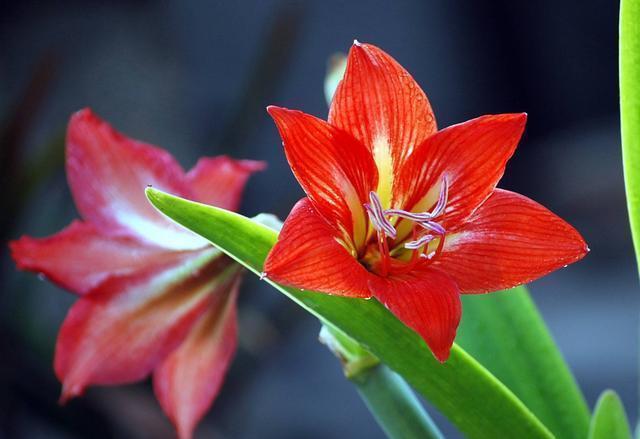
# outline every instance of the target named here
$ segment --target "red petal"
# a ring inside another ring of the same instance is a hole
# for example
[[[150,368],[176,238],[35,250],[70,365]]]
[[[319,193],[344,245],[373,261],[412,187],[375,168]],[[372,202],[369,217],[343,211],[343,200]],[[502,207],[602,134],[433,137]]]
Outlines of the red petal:
[[[369,191],[375,188],[377,183],[377,174],[374,162],[368,150],[345,132],[335,128],[319,119],[301,112],[270,106],[268,111],[275,121],[282,137],[286,155],[293,172],[316,209],[347,241],[353,237],[357,248],[363,243],[365,231],[365,217],[363,205],[368,199]]]
[[[81,394],[87,385],[96,384],[106,385],[134,382],[145,377],[170,353],[181,343],[192,326],[211,303],[212,291],[229,288],[230,271],[238,268],[229,266],[228,259],[215,256],[219,253],[212,248],[187,255],[174,267],[153,270],[127,277],[109,279],[78,301],[70,310],[60,331],[56,347],[55,370],[58,377],[63,383],[62,400]]]
[[[425,341],[437,359],[442,362],[446,361],[449,355],[461,317],[461,303],[458,289],[453,280],[443,273],[437,270],[427,268],[420,272],[393,278],[375,278],[370,284],[373,295],[382,303],[400,320],[406,325],[418,333]]]
[[[270,280],[289,286],[332,294],[364,298],[369,297],[368,280],[372,275],[335,239],[333,231],[317,213],[308,198],[303,198],[294,207],[285,222],[276,244],[268,255],[264,268],[264,272]]]
[[[217,295],[213,304],[192,328],[189,335],[179,347],[169,355],[155,371],[153,376],[155,393],[164,410],[175,425],[181,439],[191,438],[197,424],[212,404],[220,389],[236,349],[237,330],[236,313],[236,299],[240,276],[231,288]]]
[[[266,168],[266,162],[247,160],[235,160],[225,156],[219,156],[211,158],[201,158],[194,167],[187,174],[186,179],[191,188],[195,201],[234,211],[238,209],[244,187],[246,182],[252,173]]]
[[[126,275],[153,266],[174,263],[185,256],[180,252],[170,251],[163,248],[145,244],[128,237],[108,237],[101,234],[90,224],[74,220],[67,228],[52,236],[40,239],[25,236],[9,244],[12,257],[20,269],[40,273],[62,287],[78,294],[84,294],[109,277]]]
[[[349,132],[372,151],[382,143],[388,144],[395,170],[399,170],[410,152],[436,130],[436,122],[429,101],[420,87],[406,70],[396,61],[382,50],[372,45],[355,42],[349,53],[345,74],[335,93],[329,114],[329,123]]]
[[[504,173],[506,162],[512,155],[523,132],[526,120],[526,113],[483,116],[442,130],[432,136],[414,152],[401,172],[396,189],[396,199],[405,197],[402,206],[413,211],[425,211],[431,208],[438,196],[439,186],[446,175],[449,185],[449,196],[446,209],[441,221],[445,228],[454,226],[463,220],[489,196]]]
[[[117,132],[89,110],[85,109],[73,114],[68,127],[66,159],[67,176],[76,205],[82,216],[105,234],[135,236],[149,242],[175,249],[194,249],[206,245],[206,241],[176,225],[156,211],[145,197],[144,189],[149,185],[179,196],[190,197],[190,192],[179,164],[165,151],[145,143],[130,139]]]
[[[434,261],[434,265],[454,278],[463,293],[483,293],[509,288],[532,281],[561,267],[579,260],[588,252],[588,248],[582,237],[573,227],[541,205],[517,193],[496,189],[494,193],[480,206],[460,229],[447,237],[443,253]]]

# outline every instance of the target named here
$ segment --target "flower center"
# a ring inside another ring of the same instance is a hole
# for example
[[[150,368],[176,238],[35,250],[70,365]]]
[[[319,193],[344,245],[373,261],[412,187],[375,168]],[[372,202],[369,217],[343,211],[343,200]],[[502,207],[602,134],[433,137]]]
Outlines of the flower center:
[[[370,203],[364,204],[371,223],[377,234],[378,249],[380,256],[380,275],[385,276],[391,273],[398,274],[409,272],[419,263],[430,263],[442,250],[446,232],[445,228],[435,220],[443,213],[446,206],[448,194],[448,184],[447,179],[443,178],[437,202],[433,209],[429,212],[415,213],[399,209],[384,209],[377,193],[372,190],[369,195]],[[411,257],[408,263],[395,264],[391,257],[387,238],[397,239],[397,230],[390,221],[392,217],[398,218],[413,222],[412,239],[406,242],[402,246],[391,250],[406,249],[412,251]],[[435,250],[428,251],[429,245],[433,240],[438,240]]]

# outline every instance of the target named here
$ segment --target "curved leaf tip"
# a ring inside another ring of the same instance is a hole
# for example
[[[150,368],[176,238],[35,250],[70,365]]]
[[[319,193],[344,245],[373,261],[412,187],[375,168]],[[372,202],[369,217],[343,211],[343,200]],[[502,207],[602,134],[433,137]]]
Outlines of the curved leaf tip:
[[[588,439],[631,439],[631,433],[623,404],[615,391],[609,389],[604,391],[600,396],[596,404],[589,432]]]

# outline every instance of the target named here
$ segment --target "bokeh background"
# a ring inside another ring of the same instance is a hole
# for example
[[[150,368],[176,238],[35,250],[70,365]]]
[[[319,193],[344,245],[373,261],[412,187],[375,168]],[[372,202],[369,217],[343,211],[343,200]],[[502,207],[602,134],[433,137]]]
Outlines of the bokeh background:
[[[0,2],[0,242],[0,438],[51,438],[106,437],[160,438],[174,435],[146,383],[116,388],[96,388],[61,409],[56,403],[59,390],[51,365],[56,331],[74,297],[32,275],[17,272],[8,256],[6,240],[25,234],[44,236],[59,230],[76,216],[63,171],[63,139],[70,113],[88,105],[125,134],[168,148],[187,168],[200,156],[222,154],[269,161],[269,169],[250,180],[241,211],[250,216],[266,210],[284,218],[301,193],[285,161],[276,129],[264,110],[267,104],[278,104],[326,116],[322,85],[329,56],[347,51],[354,38],[379,45],[398,59],[427,91],[441,127],[483,114],[528,111],[528,129],[500,185],[537,199],[575,225],[585,236],[593,252],[582,262],[533,283],[532,294],[592,406],[599,392],[609,386],[620,392],[630,414],[636,413],[639,291],[625,209],[618,128],[617,85],[617,3],[605,0],[514,2],[506,0],[469,2],[416,0],[291,2],[279,1],[77,1],[25,2]],[[383,436],[331,354],[317,342],[318,322],[280,295],[248,276],[240,296],[241,347],[219,398],[198,431],[198,437],[245,438],[379,438]],[[433,414],[450,438],[460,435],[439,416]]]

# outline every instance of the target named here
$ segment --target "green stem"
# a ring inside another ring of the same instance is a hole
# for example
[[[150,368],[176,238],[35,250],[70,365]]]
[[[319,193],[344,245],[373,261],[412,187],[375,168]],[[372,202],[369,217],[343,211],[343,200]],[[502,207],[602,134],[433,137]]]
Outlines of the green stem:
[[[355,384],[360,395],[380,426],[389,438],[408,439],[416,438],[437,439],[444,439],[442,434],[424,409],[407,383],[397,374],[383,364],[379,364],[349,379]]]
[[[390,369],[361,345],[341,331],[325,321],[320,333],[320,341],[326,345],[340,360],[346,377],[355,384],[360,395],[378,423],[389,438],[396,439],[443,439],[442,435],[413,392],[404,379]]]

